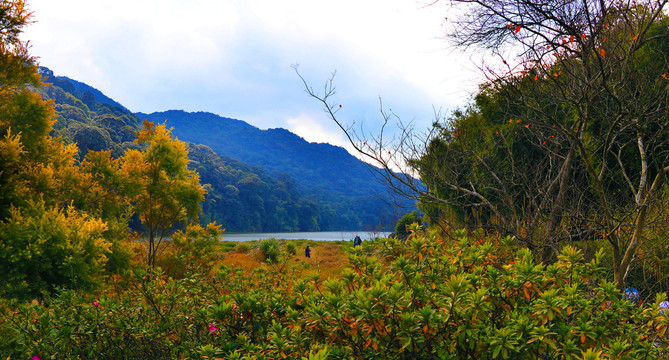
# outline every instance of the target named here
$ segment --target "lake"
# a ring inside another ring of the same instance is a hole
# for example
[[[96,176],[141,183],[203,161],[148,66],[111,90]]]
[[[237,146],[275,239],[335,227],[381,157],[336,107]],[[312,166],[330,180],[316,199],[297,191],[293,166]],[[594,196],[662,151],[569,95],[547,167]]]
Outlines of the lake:
[[[352,240],[356,235],[360,236],[362,240],[367,240],[380,237],[386,237],[390,235],[390,232],[381,232],[359,231],[355,232],[347,231],[329,231],[325,232],[288,232],[266,233],[223,233],[222,240],[227,241],[234,241],[238,242],[260,240],[270,238],[285,239],[292,240],[303,239],[319,241],[347,241]]]

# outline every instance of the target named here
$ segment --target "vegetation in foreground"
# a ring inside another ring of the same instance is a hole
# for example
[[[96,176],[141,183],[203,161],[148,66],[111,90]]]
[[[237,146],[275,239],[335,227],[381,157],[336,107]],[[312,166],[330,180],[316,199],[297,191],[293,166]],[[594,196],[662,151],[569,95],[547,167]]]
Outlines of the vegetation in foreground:
[[[432,232],[423,233],[416,226],[405,243],[392,238],[366,242],[360,247],[337,245],[346,251],[350,265],[343,268],[338,276],[324,277],[318,272],[303,272],[311,265],[292,256],[284,242],[276,261],[249,270],[219,262],[215,257],[190,258],[181,277],[171,277],[161,270],[150,272],[138,269],[111,277],[108,284],[97,295],[67,289],[28,303],[1,299],[0,331],[5,335],[0,340],[3,358],[162,359],[184,358],[229,359],[381,359],[656,359],[664,357],[665,336],[669,320],[659,309],[664,293],[642,307],[622,298],[614,283],[605,279],[601,251],[588,263],[577,248],[564,247],[557,262],[550,265],[536,264],[529,250],[517,248],[510,239],[468,236],[458,231],[456,240],[446,240]],[[264,258],[260,245],[245,252],[250,257]],[[316,247],[315,254],[328,247]]]

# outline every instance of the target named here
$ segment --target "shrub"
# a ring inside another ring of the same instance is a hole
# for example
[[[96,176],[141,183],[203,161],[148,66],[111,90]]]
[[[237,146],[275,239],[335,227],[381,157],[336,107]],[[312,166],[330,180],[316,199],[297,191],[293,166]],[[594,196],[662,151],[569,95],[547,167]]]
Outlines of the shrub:
[[[409,227],[413,224],[421,224],[422,220],[421,219],[416,211],[411,212],[406,214],[401,218],[398,221],[395,227],[395,237],[402,239],[406,238],[409,234]]]
[[[285,243],[285,250],[288,254],[293,255],[295,255],[297,251],[296,249],[296,245],[294,242],[290,241]]]
[[[272,262],[276,262],[280,254],[280,249],[278,240],[274,238],[267,238],[269,239],[264,239],[260,242],[259,249],[265,261]]]
[[[148,275],[140,270],[114,278],[107,295],[98,299],[66,291],[44,301],[21,304],[15,301],[0,301],[0,347],[5,357],[18,358],[152,358],[301,359],[599,359],[659,359],[666,355],[664,349],[669,320],[658,308],[664,294],[659,294],[651,305],[638,307],[623,299],[614,284],[607,281],[600,262],[602,250],[590,262],[584,261],[581,252],[571,247],[563,248],[555,265],[536,264],[529,250],[512,246],[513,239],[470,238],[459,232],[456,241],[446,241],[433,232],[422,234],[417,227],[406,242],[382,238],[366,251],[359,247],[349,250],[350,267],[344,270],[339,279],[320,280],[318,275],[300,279],[294,269],[276,266],[262,267],[250,272],[222,266],[213,276],[191,276],[177,281],[159,273],[151,274],[152,282],[145,281]]]
[[[250,249],[249,244],[245,242],[241,242],[236,245],[236,251],[242,253],[247,253]]]
[[[169,255],[168,262],[170,266],[164,268],[169,276],[180,278],[193,271],[199,272],[208,273],[217,258],[217,252],[220,236],[223,231],[220,226],[214,222],[208,224],[204,229],[198,223],[192,223],[188,225],[185,231],[177,231],[172,236],[172,251]]]
[[[58,287],[87,289],[93,286],[97,278],[104,270],[107,259],[106,254],[110,253],[110,243],[102,237],[107,225],[102,221],[78,212],[71,207],[66,211],[53,208],[47,208],[43,200],[34,203],[30,203],[23,209],[12,208],[10,217],[6,222],[0,223],[0,289],[4,289],[6,297],[34,297],[45,291],[51,291]]]

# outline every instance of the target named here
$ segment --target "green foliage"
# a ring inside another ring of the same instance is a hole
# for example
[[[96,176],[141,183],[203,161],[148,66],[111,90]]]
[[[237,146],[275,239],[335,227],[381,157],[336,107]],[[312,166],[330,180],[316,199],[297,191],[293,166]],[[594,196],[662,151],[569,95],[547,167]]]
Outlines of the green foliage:
[[[13,208],[7,221],[0,224],[0,288],[4,288],[4,296],[23,297],[36,296],[45,291],[50,291],[57,287],[80,288],[91,288],[104,270],[111,244],[103,238],[103,234],[106,229],[106,224],[70,208],[66,211],[46,207],[43,201],[38,203],[33,203],[22,209]]]
[[[190,272],[199,272],[207,274],[212,267],[217,257],[219,241],[222,231],[221,226],[214,223],[210,223],[204,228],[197,224],[191,224],[188,225],[185,231],[180,230],[171,235],[172,242],[171,243],[173,251],[170,255],[171,263],[169,267],[165,267],[168,275],[174,278],[181,278]]]
[[[262,255],[264,260],[270,262],[276,262],[281,254],[281,250],[280,245],[278,240],[274,238],[270,238],[266,239],[262,239],[259,245],[259,250]]]
[[[410,225],[415,224],[422,224],[422,220],[416,211],[412,211],[412,212],[405,214],[397,223],[395,227],[395,236],[401,239],[406,238],[410,234],[409,229]]]
[[[246,253],[250,250],[250,246],[245,242],[241,242],[236,245],[235,250],[241,253]]]
[[[288,242],[286,242],[284,246],[286,252],[291,255],[295,255],[297,250],[296,249],[296,245],[294,242],[290,241]]]
[[[339,279],[300,278],[295,268],[271,267],[245,272],[240,269],[222,267],[214,275],[190,275],[178,281],[156,271],[151,276],[156,281],[146,282],[147,273],[139,270],[113,277],[106,295],[96,298],[65,291],[40,303],[21,304],[14,301],[0,301],[0,347],[11,358],[77,358],[200,358],[204,356],[235,359],[285,358],[370,359],[574,359],[593,358],[644,359],[666,356],[664,346],[669,320],[658,307],[667,297],[660,295],[646,307],[637,307],[623,299],[613,283],[606,281],[600,262],[602,251],[590,263],[574,248],[565,247],[554,265],[537,264],[528,250],[511,247],[511,239],[470,238],[459,232],[455,241],[444,241],[435,233],[422,234],[417,227],[406,243],[391,238],[378,240],[370,256],[358,247],[349,251],[351,267],[343,271]]]

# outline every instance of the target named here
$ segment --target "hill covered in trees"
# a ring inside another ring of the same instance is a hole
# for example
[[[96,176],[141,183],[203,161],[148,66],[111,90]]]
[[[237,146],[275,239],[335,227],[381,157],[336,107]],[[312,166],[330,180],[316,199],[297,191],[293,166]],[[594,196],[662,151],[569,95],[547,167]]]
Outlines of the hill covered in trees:
[[[133,140],[142,120],[147,119],[157,124],[165,123],[179,139],[189,142],[190,167],[197,170],[208,193],[203,204],[203,220],[217,222],[232,232],[263,231],[325,231],[329,230],[390,229],[398,217],[394,208],[384,198],[384,188],[377,182],[363,163],[341,148],[326,144],[313,144],[284,129],[261,130],[239,120],[227,119],[211,113],[188,113],[181,111],[147,114],[134,114],[120,104],[93,87],[69,78],[56,75],[50,70],[41,66],[40,73],[48,85],[38,89],[42,96],[55,102],[56,118],[53,134],[78,145],[81,160],[89,150],[111,150],[113,156],[121,156],[126,150],[139,147]]]

